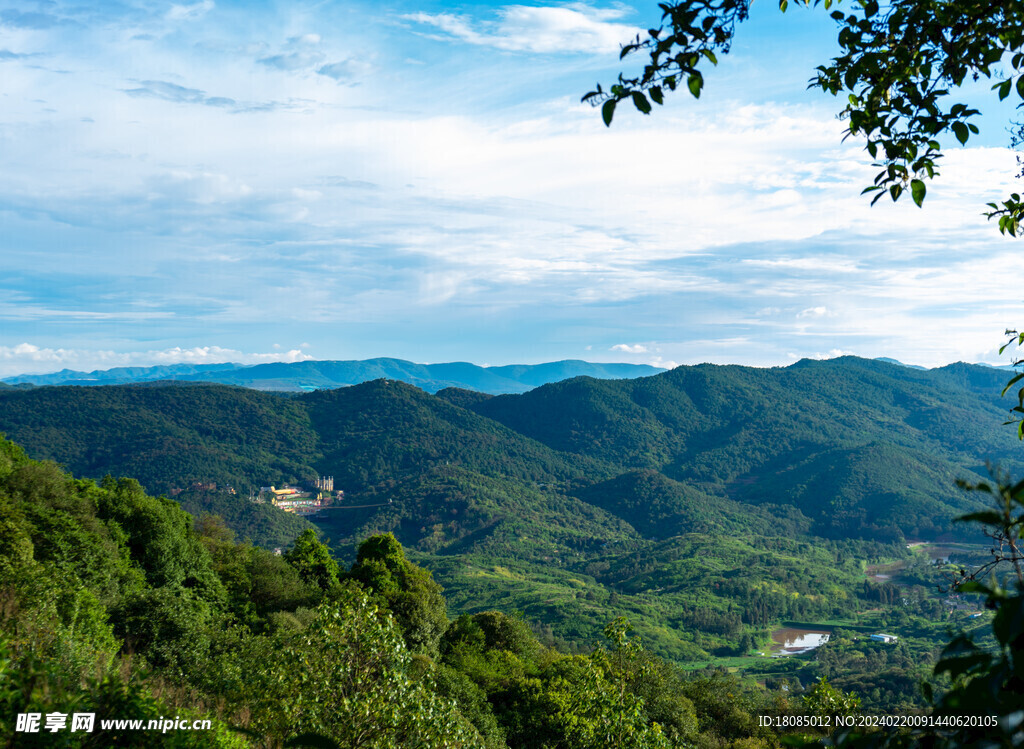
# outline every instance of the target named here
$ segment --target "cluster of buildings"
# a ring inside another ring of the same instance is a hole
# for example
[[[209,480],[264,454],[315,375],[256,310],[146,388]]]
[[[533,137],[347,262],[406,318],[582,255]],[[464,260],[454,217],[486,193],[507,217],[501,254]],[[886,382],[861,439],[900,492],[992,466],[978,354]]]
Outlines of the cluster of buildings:
[[[316,477],[306,488],[288,485],[279,488],[273,485],[260,487],[258,493],[250,492],[249,500],[259,503],[269,503],[285,511],[301,515],[313,515],[337,501],[344,499],[344,491],[334,489],[334,476]],[[215,481],[194,481],[188,486],[188,490],[200,492],[218,492],[218,485]],[[227,485],[221,485],[219,492],[236,495],[235,489]],[[184,490],[180,488],[172,488],[168,494],[173,497],[180,495]]]
[[[319,477],[314,481],[311,489],[305,490],[299,487],[286,485],[279,488],[272,485],[261,487],[255,501],[262,502],[269,502],[280,509],[300,515],[313,515],[336,500],[344,499],[344,492],[340,490],[334,491],[334,477]]]

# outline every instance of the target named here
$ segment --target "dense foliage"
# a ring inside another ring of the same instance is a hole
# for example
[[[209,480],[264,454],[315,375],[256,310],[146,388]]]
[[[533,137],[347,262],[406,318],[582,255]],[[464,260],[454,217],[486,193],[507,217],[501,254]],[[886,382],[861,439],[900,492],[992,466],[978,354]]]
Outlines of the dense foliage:
[[[723,746],[734,737],[771,742],[750,713],[765,697],[722,674],[689,676],[647,653],[620,620],[605,629],[609,644],[582,655],[562,655],[540,643],[526,621],[493,611],[448,620],[441,591],[428,572],[410,562],[393,535],[372,536],[360,546],[357,563],[346,573],[312,533],[304,533],[282,557],[235,540],[221,520],[207,515],[197,523],[172,502],[145,495],[134,480],[96,482],[72,479],[52,464],[31,461],[12,442],[0,441],[0,600],[0,731],[8,746],[149,746],[157,732],[107,726],[110,719],[209,719],[209,729],[161,733],[161,745],[182,746],[483,747],[622,747]],[[15,725],[17,714],[85,713],[97,714],[93,731],[23,731]],[[738,699],[724,714],[719,696],[725,689]]]
[[[206,490],[186,489],[172,497],[183,509],[196,517],[206,514],[217,515],[235,532],[240,539],[247,540],[260,547],[270,549],[287,547],[304,531],[314,528],[310,521],[301,516],[286,512],[268,503],[257,503],[246,501],[247,497],[220,490]]]

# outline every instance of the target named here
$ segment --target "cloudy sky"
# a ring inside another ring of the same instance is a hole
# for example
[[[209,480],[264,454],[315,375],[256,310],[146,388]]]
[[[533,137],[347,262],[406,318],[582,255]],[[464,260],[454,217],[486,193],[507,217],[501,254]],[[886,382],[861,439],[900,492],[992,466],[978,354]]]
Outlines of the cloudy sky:
[[[441,4],[436,2],[112,2],[92,4],[6,0],[0,11],[0,375],[160,363],[397,357],[425,362],[527,363],[569,358],[671,365],[706,361],[772,365],[841,353],[890,357],[931,366],[958,360],[993,361],[1005,327],[1024,324],[1020,285],[1024,253],[982,218],[983,203],[1015,188],[1016,159],[1006,148],[1009,110],[993,107],[984,81],[964,96],[987,107],[978,145],[950,152],[923,211],[909,204],[870,206],[859,194],[874,174],[858,143],[842,143],[836,100],[805,88],[815,65],[829,59],[834,31],[824,12],[793,11],[782,17],[768,0],[741,29],[733,51],[710,73],[701,100],[679,95],[649,118],[622,108],[610,130],[580,96],[618,73],[618,45],[657,21],[656,3]]]

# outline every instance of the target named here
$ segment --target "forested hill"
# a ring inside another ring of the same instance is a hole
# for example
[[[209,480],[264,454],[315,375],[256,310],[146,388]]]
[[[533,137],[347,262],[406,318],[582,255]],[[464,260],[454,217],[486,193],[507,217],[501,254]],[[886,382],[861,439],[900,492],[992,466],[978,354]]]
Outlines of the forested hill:
[[[708,365],[681,367],[655,377],[631,381],[601,382],[584,377],[545,386],[524,394],[467,402],[467,406],[557,450],[610,462],[620,467],[652,469],[688,485],[746,502],[793,504],[814,519],[823,535],[854,535],[864,528],[900,527],[908,535],[932,534],[929,519],[940,517],[952,507],[962,510],[964,499],[953,482],[973,471],[986,474],[986,460],[1007,468],[1020,464],[1019,444],[1010,430],[998,429],[1011,404],[998,396],[1008,374],[991,368],[962,364],[924,371],[872,360],[845,357],[826,361],[803,360],[787,368],[764,369]]]

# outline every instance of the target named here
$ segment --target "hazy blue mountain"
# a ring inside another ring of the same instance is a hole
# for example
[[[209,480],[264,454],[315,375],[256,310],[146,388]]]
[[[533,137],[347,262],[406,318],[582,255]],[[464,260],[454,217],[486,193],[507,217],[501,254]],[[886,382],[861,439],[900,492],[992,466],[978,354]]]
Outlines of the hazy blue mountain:
[[[200,364],[181,363],[181,364],[151,366],[147,367],[123,367],[87,372],[65,369],[54,373],[34,375],[20,375],[4,378],[2,382],[12,384],[53,385],[97,385],[128,384],[137,382],[180,379],[193,375],[203,376],[238,368],[244,365],[232,363]]]
[[[897,365],[907,367],[914,369],[922,370],[927,369],[919,365],[907,364],[896,359],[888,357],[879,357],[874,360],[878,361]]]
[[[648,365],[588,363],[577,359],[534,365],[510,365],[499,367],[484,367],[464,362],[421,364],[388,357],[368,360],[338,361],[308,361],[292,363],[270,363],[248,366],[237,364],[192,365],[188,364],[148,367],[125,367],[87,373],[69,370],[43,375],[22,375],[3,379],[8,384],[27,383],[37,385],[111,385],[166,380],[221,383],[268,391],[308,391],[349,386],[378,379],[391,379],[408,383],[430,393],[452,387],[494,394],[521,393],[543,384],[577,376],[586,376],[602,379],[650,376],[665,371]]]
[[[908,364],[892,358],[886,357],[878,357],[873,360],[883,362],[920,370],[925,370],[928,368],[918,365]],[[1013,364],[1000,364],[998,365],[981,362],[972,365],[1001,370],[1010,370],[1015,368]],[[961,364],[964,362],[957,362]]]
[[[581,375],[599,378],[631,378],[653,375],[665,371],[646,365],[620,364],[597,364],[580,361],[568,361],[534,365],[511,365],[503,367],[483,367],[465,362],[420,364],[398,359],[379,358],[359,361],[312,361],[292,363],[268,363],[216,373],[213,377],[196,374],[181,379],[213,381],[264,390],[304,390],[329,389],[358,384],[378,379],[390,379],[409,383],[429,393],[452,387],[488,393],[522,393],[542,384]]]
[[[664,371],[650,366],[620,363],[591,363],[578,360],[565,360],[535,365],[508,365],[487,368],[488,373],[511,379],[530,388],[579,376],[585,376],[600,379],[630,379],[642,376],[658,374]]]

